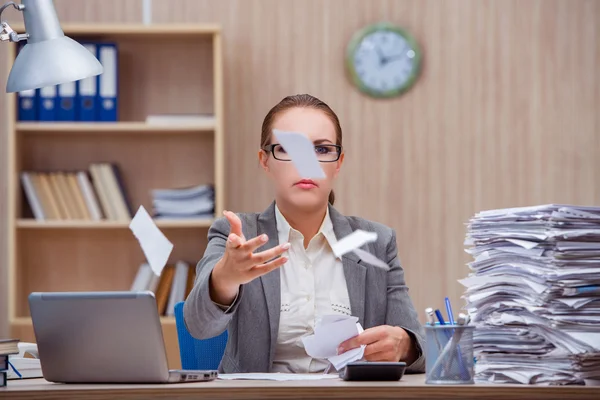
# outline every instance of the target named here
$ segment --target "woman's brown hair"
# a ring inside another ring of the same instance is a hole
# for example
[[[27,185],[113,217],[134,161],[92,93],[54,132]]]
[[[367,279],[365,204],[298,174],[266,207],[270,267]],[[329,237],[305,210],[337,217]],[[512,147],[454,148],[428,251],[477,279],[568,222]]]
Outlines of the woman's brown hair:
[[[317,109],[322,111],[330,119],[334,126],[336,133],[336,144],[342,146],[342,129],[338,118],[334,111],[324,102],[317,98],[308,94],[299,94],[297,95],[288,96],[283,99],[270,110],[265,117],[262,126],[260,149],[270,144],[272,133],[272,126],[275,119],[279,114],[291,108],[302,107]],[[334,204],[335,196],[333,190],[329,193],[329,203]]]

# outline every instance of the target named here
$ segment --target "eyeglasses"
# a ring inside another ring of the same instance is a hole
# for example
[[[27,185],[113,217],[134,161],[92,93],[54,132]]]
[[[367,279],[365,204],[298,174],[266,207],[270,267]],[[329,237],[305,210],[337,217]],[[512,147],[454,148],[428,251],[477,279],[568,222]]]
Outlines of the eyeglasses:
[[[315,153],[319,162],[334,162],[339,160],[343,146],[331,144],[319,144],[314,146]],[[291,161],[290,157],[285,150],[280,144],[271,144],[262,149],[262,150],[267,152],[271,152],[276,160],[283,161]]]

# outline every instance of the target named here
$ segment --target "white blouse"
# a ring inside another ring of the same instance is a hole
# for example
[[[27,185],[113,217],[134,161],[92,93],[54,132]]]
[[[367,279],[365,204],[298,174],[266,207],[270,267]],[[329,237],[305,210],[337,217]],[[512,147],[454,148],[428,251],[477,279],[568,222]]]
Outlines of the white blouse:
[[[314,359],[307,355],[301,339],[304,336],[313,334],[316,322],[324,315],[337,314],[351,315],[351,307],[342,262],[332,251],[331,246],[336,240],[328,210],[318,233],[310,241],[308,247],[304,249],[304,237],[300,232],[292,228],[276,206],[276,219],[279,243],[290,242],[291,246],[287,253],[288,261],[280,268],[281,290],[281,299],[280,320],[272,370],[272,372],[307,373],[321,372],[329,365],[326,360]]]

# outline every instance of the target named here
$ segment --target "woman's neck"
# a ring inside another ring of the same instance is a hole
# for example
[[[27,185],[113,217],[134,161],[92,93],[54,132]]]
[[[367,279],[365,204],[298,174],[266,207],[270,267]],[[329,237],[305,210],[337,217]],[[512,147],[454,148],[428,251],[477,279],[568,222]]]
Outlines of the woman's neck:
[[[310,241],[318,232],[326,215],[328,205],[326,204],[316,209],[304,210],[289,205],[284,202],[277,202],[277,206],[279,210],[291,227],[301,233],[304,238],[304,247],[307,248]]]

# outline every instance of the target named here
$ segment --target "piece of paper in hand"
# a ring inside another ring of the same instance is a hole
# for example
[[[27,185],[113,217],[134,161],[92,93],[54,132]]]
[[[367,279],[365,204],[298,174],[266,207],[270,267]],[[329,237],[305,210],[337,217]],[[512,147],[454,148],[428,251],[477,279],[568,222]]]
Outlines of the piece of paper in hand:
[[[338,371],[343,368],[349,363],[356,361],[361,360],[364,356],[365,345],[361,345],[360,347],[350,350],[339,355],[334,356],[327,359],[334,367]],[[364,331],[359,322],[357,325],[358,334],[360,334]]]
[[[167,262],[173,248],[173,245],[158,228],[151,217],[142,205],[140,207],[134,217],[131,221],[129,227],[139,242],[142,249],[151,268],[155,275],[160,276],[161,273]]]
[[[364,346],[351,350],[339,355],[337,353],[338,346],[345,341],[360,334],[363,330],[360,324],[357,317],[338,315],[324,316],[315,327],[315,334],[303,337],[302,339],[305,349],[308,355],[315,358],[326,359],[330,361],[337,371],[348,363],[361,359],[364,354]]]
[[[376,241],[378,237],[376,232],[369,232],[358,229],[343,238],[337,242],[331,247],[336,257],[341,257],[341,256],[362,246],[367,243]]]
[[[313,179],[322,179],[326,177],[315,154],[314,145],[304,134],[293,132],[287,132],[275,129],[274,128],[273,133],[292,161],[301,178]]]
[[[368,252],[359,248],[357,248],[352,251],[357,255],[357,256],[361,258],[361,260],[367,263],[380,268],[387,270],[389,270],[389,265],[375,256]]]

